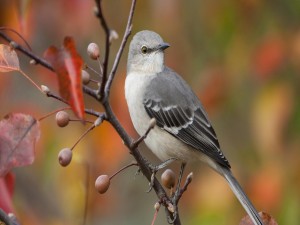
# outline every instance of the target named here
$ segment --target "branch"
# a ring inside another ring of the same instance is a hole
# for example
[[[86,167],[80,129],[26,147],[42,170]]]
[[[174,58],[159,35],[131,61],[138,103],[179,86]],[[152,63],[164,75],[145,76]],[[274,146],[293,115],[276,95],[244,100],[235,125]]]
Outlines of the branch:
[[[99,96],[95,90],[91,88],[86,85],[83,85],[83,89],[84,93],[85,93],[98,100],[100,99]]]
[[[3,222],[5,225],[19,225],[19,223],[16,223],[18,222],[12,220],[1,208],[0,210],[0,222]],[[0,223],[1,224],[3,223]]]
[[[97,9],[96,15],[99,19],[102,27],[104,31],[106,36],[105,41],[105,53],[103,65],[103,71],[101,84],[99,88],[99,92],[102,99],[104,95],[104,89],[107,79],[107,74],[109,57],[110,49],[110,30],[104,17],[102,10],[102,4],[101,6],[102,0],[95,0]]]
[[[135,141],[134,141],[130,147],[132,149],[137,148],[141,142],[145,141],[144,140],[152,129],[153,129],[156,124],[156,122],[155,118],[152,118],[149,123],[149,125],[146,131],[143,136],[139,136],[141,137],[139,138]]]
[[[131,6],[129,15],[125,32],[120,46],[117,54],[111,71],[106,85],[105,86],[105,97],[108,98],[109,94],[113,79],[114,79],[120,60],[121,57],[126,44],[129,36],[130,36],[132,28],[132,22],[136,4],[136,0],[133,0]]]
[[[104,107],[107,115],[107,119],[117,132],[135,159],[139,166],[141,171],[150,183],[151,179],[152,173],[152,171],[150,168],[149,163],[140,153],[137,147],[134,148],[130,147],[134,145],[134,140],[130,137],[122,126],[113,112],[111,108],[110,103],[106,100],[103,104]],[[154,176],[153,185],[153,189],[162,203],[166,208],[167,209],[168,206],[171,201],[167,195],[165,191],[157,179]],[[179,218],[178,214],[174,221],[172,221],[174,225],[180,225],[181,223]],[[166,210],[167,216],[171,218],[173,218],[173,216],[171,212],[167,210]]]
[[[180,190],[179,195],[175,196],[173,197],[175,197],[174,201],[176,204],[177,205],[184,192],[187,191],[187,188],[192,181],[193,177],[193,173],[191,172],[187,177],[184,185],[182,189]]]
[[[0,31],[0,35],[1,37],[12,45],[14,49],[18,50],[30,58],[35,60],[37,64],[39,64],[43,66],[52,71],[54,71],[53,67],[45,60],[42,58],[34,54],[32,51],[28,50],[21,45],[15,42],[8,36],[2,31]]]

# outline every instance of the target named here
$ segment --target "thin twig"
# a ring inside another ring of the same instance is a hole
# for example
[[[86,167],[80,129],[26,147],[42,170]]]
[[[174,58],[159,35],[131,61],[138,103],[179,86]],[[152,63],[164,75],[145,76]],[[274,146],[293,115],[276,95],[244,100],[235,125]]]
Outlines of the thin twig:
[[[109,38],[110,34],[110,30],[103,14],[102,7],[102,0],[95,0],[97,9],[97,16],[99,19],[102,27],[105,33],[105,54],[103,64],[103,68],[102,79],[101,84],[99,88],[99,93],[101,97],[102,98],[103,98],[105,85],[107,80],[108,62],[109,61],[110,45]]]
[[[87,134],[96,127],[95,126],[94,124],[86,130],[78,139],[73,145],[71,148],[72,151],[76,146],[86,135]]]
[[[7,35],[4,32],[0,31],[0,36],[9,43],[14,42],[14,48],[18,50],[30,58],[35,60],[36,62],[37,63],[47,68],[52,71],[54,71],[53,67],[45,60],[42,58],[36,55],[31,51],[28,50],[21,45],[20,45],[17,43]]]
[[[94,109],[87,109],[86,107],[85,112],[86,113],[90,115],[92,115],[99,118],[99,117],[103,119],[103,120],[107,120],[107,118],[106,113],[102,112],[95,111]]]
[[[189,185],[192,181],[193,177],[193,173],[191,172],[187,177],[184,185],[183,188],[182,188],[177,196],[173,196],[175,197],[174,201],[176,204],[177,205],[184,192],[186,191]]]
[[[64,108],[60,108],[53,111],[49,113],[48,113],[45,115],[39,118],[38,121],[42,121],[43,119],[47,118],[52,115],[58,112],[71,109],[71,107],[62,107]]]
[[[47,95],[46,93],[47,97],[51,97],[60,101],[68,105],[70,104],[66,101],[66,100],[55,94],[49,91],[48,93],[47,91]]]
[[[102,73],[100,73],[92,67],[87,64],[85,64],[85,68],[90,70],[96,74],[100,77],[102,76]],[[100,70],[100,72],[101,72],[101,71]]]
[[[100,76],[102,80],[103,74],[103,67],[100,57],[97,58],[97,59],[99,67],[100,72]]]
[[[84,93],[85,93],[98,100],[99,100],[99,96],[95,90],[91,88],[86,85],[83,85],[83,89]]]
[[[105,86],[105,98],[108,98],[109,94],[113,79],[114,79],[123,51],[127,42],[129,36],[130,36],[132,28],[132,22],[136,4],[136,0],[132,0],[132,2],[130,10],[126,28],[122,41],[116,56],[114,62],[113,66],[108,78],[107,82]]]
[[[150,121],[149,125],[145,133],[143,134],[145,135],[140,136],[137,140],[132,143],[131,148],[137,148],[139,144],[143,141],[144,141],[144,140],[152,129],[153,129],[156,123],[155,117],[154,119],[153,117]]]
[[[111,175],[109,179],[111,180],[111,179],[124,170],[132,166],[137,166],[139,165],[135,162],[133,162],[123,167],[112,175]]]
[[[44,92],[41,88],[41,87],[36,84],[27,74],[20,69],[16,70],[21,73],[28,81],[29,79],[29,82],[35,86],[43,95],[44,93]]]
[[[6,225],[19,225],[15,223],[14,223],[8,215],[1,209],[0,210],[0,222],[2,222]]]
[[[93,124],[95,122],[93,121],[88,120],[76,119],[69,119],[70,122],[81,122]]]
[[[7,31],[9,31],[17,35],[25,44],[30,51],[32,51],[31,47],[30,46],[26,40],[20,33],[13,29],[8,27],[0,27],[0,30]]]

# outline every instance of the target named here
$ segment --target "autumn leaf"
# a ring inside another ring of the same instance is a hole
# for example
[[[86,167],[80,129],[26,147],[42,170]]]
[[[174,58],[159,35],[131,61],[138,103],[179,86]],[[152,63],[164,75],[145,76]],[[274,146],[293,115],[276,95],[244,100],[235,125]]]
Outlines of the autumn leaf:
[[[0,44],[0,72],[6,72],[17,71],[20,69],[19,64],[19,60],[17,55],[15,51],[10,46],[2,44]]]
[[[74,40],[70,37],[66,37],[64,40],[63,46],[59,49],[53,46],[49,47],[46,51],[44,55],[46,59],[50,62],[58,76],[59,88],[60,94],[70,105],[75,114],[81,119],[83,119],[84,113],[84,105],[83,98],[81,77],[81,73],[83,62],[79,54],[77,53]]]
[[[32,164],[35,157],[35,153],[34,148],[36,143],[40,136],[40,131],[38,122],[32,116],[20,113],[11,113],[4,118],[0,122],[0,177],[5,175],[13,168]]]
[[[9,172],[4,177],[0,177],[0,209],[3,209],[6,213],[10,213],[13,212],[13,208],[12,197],[15,184],[15,177],[13,173]]]

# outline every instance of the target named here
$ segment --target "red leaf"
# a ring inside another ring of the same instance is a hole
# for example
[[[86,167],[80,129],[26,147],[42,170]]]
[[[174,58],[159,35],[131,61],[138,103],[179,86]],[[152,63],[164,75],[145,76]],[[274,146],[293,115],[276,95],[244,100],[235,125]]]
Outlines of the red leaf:
[[[34,148],[35,144],[39,138],[40,134],[39,125],[36,119],[35,120],[32,116],[19,113],[13,113],[15,114],[10,114],[0,121],[0,177],[6,174],[14,167],[29,165],[33,163],[35,155]]]
[[[10,46],[2,44],[0,44],[0,72],[8,72],[12,71],[19,70],[19,61],[18,57],[16,53]]]
[[[15,179],[14,175],[12,173],[8,173],[5,177],[1,177],[0,180],[0,208],[3,209],[6,213],[10,213],[13,212],[12,196],[14,187]]]
[[[59,87],[60,95],[69,103],[77,117],[83,120],[84,112],[84,106],[82,88],[81,73],[83,62],[79,54],[77,53],[74,40],[70,37],[65,37],[63,45],[60,49],[52,46],[47,49],[45,53],[45,57],[52,65],[58,76]]]

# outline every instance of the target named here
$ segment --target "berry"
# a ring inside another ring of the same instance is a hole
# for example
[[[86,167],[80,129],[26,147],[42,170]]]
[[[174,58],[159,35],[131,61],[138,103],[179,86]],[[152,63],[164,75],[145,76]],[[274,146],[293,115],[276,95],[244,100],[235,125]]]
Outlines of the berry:
[[[118,33],[114,30],[110,30],[109,40],[110,44],[113,40],[117,40],[119,37]]]
[[[170,189],[174,187],[175,185],[175,177],[176,177],[174,172],[170,169],[166,169],[168,170],[165,170],[163,174],[161,175],[161,179],[162,183],[166,188]]]
[[[48,94],[50,93],[50,89],[46,86],[45,85],[41,85],[41,89],[43,93],[47,95]]]
[[[90,43],[87,48],[87,52],[88,54],[91,59],[96,60],[100,57],[100,53],[98,45],[95,43]]]
[[[70,164],[70,163],[72,159],[72,150],[69,148],[65,148],[61,150],[58,155],[58,159],[61,166],[65,167]]]
[[[90,79],[90,75],[87,71],[83,70],[82,71],[81,75],[83,84],[87,85],[89,83]]]
[[[68,125],[70,120],[69,115],[67,112],[63,111],[59,111],[56,115],[56,122],[59,127],[64,127]]]
[[[110,179],[108,175],[102,175],[98,177],[95,182],[95,186],[97,190],[100,194],[104,194],[108,189],[110,185]]]
[[[154,206],[154,208],[157,212],[160,208],[161,204],[158,202],[156,202]]]

